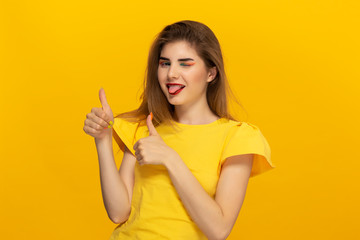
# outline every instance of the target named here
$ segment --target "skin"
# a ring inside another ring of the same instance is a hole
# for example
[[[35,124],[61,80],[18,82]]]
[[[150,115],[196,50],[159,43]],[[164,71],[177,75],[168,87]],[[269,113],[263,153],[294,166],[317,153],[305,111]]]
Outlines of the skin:
[[[212,81],[216,76],[216,66],[210,69],[206,69],[205,63],[197,54],[195,49],[190,46],[186,41],[177,41],[179,42],[169,43],[164,46],[159,57],[164,57],[169,59],[169,61],[160,60],[167,64],[159,64],[158,71],[158,80],[162,90],[167,98],[170,104],[175,105],[175,120],[181,123],[188,124],[202,124],[211,123],[219,118],[211,111],[206,99],[206,91],[208,83]],[[173,96],[168,92],[167,83],[179,83],[185,85],[185,87],[180,94]],[[195,60],[193,61],[179,62],[178,59],[191,58]],[[183,66],[192,64],[191,66]]]
[[[226,239],[230,233],[235,223],[245,197],[246,190],[251,171],[253,159],[253,154],[245,154],[229,157],[222,166],[221,172],[217,187],[215,199],[209,196],[195,177],[182,160],[178,153],[166,144],[156,130],[149,115],[147,119],[147,125],[149,132],[149,136],[138,140],[133,147],[136,159],[140,165],[149,164],[164,165],[168,171],[170,177],[174,186],[178,193],[184,206],[192,219],[206,236],[209,239]],[[215,78],[216,74],[216,69],[206,69],[203,61],[197,56],[196,51],[185,42],[176,42],[165,45],[160,55],[170,59],[170,65],[160,65],[158,69],[158,79],[162,90],[170,103],[174,105],[176,116],[179,122],[187,124],[206,124],[214,121],[219,118],[211,112],[206,100],[206,92],[207,84]],[[180,94],[173,96],[169,94],[166,85],[169,82],[179,83],[186,86]],[[188,66],[181,66],[177,59],[181,58],[194,58],[195,64]]]

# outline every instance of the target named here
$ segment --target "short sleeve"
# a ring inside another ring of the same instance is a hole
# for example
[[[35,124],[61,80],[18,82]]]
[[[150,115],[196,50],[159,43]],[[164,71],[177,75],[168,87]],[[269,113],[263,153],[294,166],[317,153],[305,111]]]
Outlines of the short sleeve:
[[[135,144],[137,137],[137,131],[139,126],[138,123],[133,123],[121,118],[114,118],[113,131],[114,129],[113,136],[114,143],[113,146],[113,150],[121,150],[124,154],[125,148],[125,144],[129,150],[135,155],[135,151],[133,149],[133,145]],[[117,152],[114,153],[117,154]]]
[[[227,158],[232,156],[244,154],[254,154],[252,170],[251,171],[250,177],[255,176],[272,169],[276,167],[271,160],[271,150],[269,145],[266,139],[263,135],[258,127],[250,123],[243,122],[233,126],[230,130],[225,143],[221,157],[221,166]]]

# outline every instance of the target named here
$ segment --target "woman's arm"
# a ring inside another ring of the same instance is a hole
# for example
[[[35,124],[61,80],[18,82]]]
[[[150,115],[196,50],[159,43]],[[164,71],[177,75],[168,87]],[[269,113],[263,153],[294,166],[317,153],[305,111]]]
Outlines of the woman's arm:
[[[130,199],[128,190],[130,190],[129,185],[127,188],[122,178],[121,180],[121,172],[118,171],[115,163],[114,158],[112,146],[112,137],[111,137],[100,140],[95,140],[98,156],[100,172],[101,188],[103,197],[103,201],[107,212],[110,219],[116,224],[121,223],[127,220],[130,214],[131,207],[130,206]],[[129,161],[136,161],[132,155],[125,152],[122,164],[127,166],[134,165],[129,163]],[[129,171],[129,167],[127,167]]]
[[[185,164],[180,157],[172,159],[164,163],[169,173],[169,175],[187,211],[193,220],[206,236],[210,239],[226,239],[230,233],[240,211],[245,195],[247,186],[251,171],[253,159],[253,154],[246,154],[229,157],[223,164],[221,174],[218,182],[215,199],[211,198]]]

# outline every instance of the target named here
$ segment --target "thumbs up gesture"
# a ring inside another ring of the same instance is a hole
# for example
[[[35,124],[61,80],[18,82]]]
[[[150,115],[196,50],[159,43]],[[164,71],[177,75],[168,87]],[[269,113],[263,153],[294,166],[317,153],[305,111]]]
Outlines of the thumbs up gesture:
[[[157,132],[152,122],[152,113],[147,116],[147,125],[149,132],[149,136],[144,138],[139,139],[134,145],[133,148],[135,151],[135,155],[137,160],[140,165],[148,164],[161,165],[165,165],[166,161],[167,161],[176,157],[180,157],[177,152],[168,146]]]
[[[96,139],[102,139],[106,137],[112,137],[112,131],[111,126],[113,125],[114,119],[112,111],[108,103],[106,98],[104,89],[102,87],[99,92],[99,96],[102,107],[101,108],[97,108],[95,107],[90,110],[92,111],[85,116],[87,117],[85,121],[83,130],[89,135],[93,136]]]

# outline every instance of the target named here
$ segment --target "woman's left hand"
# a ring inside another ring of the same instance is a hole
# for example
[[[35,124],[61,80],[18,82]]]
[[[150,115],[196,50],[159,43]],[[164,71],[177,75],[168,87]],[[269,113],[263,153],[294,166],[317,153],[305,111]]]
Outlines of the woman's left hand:
[[[149,136],[144,138],[139,139],[134,145],[133,148],[135,151],[135,155],[137,160],[140,165],[149,164],[160,165],[165,165],[165,161],[175,157],[179,157],[178,153],[167,145],[163,140],[156,130],[153,124],[151,118],[151,114],[147,118],[147,125],[149,132]]]

